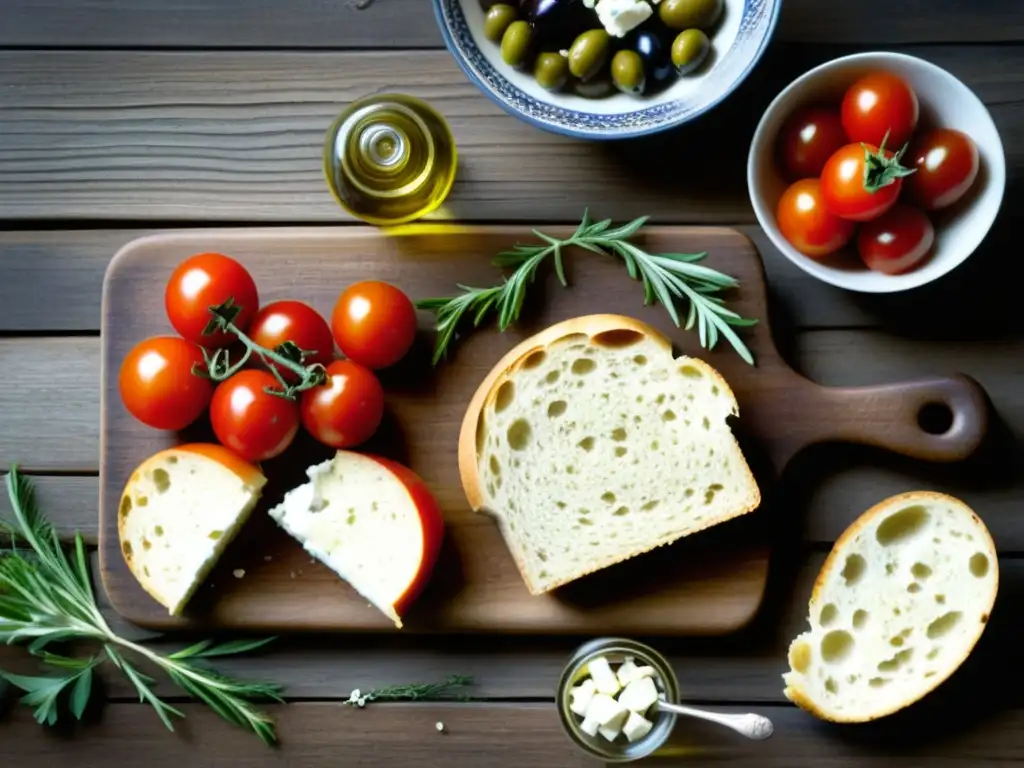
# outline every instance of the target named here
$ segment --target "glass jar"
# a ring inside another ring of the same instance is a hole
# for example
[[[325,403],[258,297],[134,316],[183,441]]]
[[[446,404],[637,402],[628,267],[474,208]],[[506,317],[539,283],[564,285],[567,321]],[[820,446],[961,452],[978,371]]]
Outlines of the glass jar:
[[[562,724],[570,739],[589,755],[611,762],[628,762],[649,756],[665,744],[675,727],[677,714],[657,711],[653,720],[653,727],[647,735],[632,743],[620,739],[610,742],[601,735],[590,736],[579,729],[582,719],[570,710],[571,689],[587,676],[587,664],[595,658],[604,655],[612,665],[620,663],[629,655],[638,666],[648,665],[654,668],[668,701],[677,702],[680,697],[678,681],[670,664],[662,655],[647,645],[628,639],[611,637],[595,639],[579,647],[571,657],[562,674],[557,687],[556,702]]]

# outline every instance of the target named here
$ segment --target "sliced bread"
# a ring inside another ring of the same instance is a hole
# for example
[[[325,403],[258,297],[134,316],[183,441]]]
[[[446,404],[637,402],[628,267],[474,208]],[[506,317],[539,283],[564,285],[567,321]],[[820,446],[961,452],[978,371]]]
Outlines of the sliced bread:
[[[121,549],[128,567],[144,589],[174,615],[179,614],[251,513],[260,498],[266,479],[259,469],[217,444],[189,444],[159,452],[142,463],[132,474],[121,496],[118,515],[118,530]]]
[[[463,487],[472,508],[492,513],[530,592],[538,595],[591,573],[756,509],[761,493],[726,420],[739,411],[732,391],[718,372],[698,358],[674,357],[669,340],[654,328],[630,317],[594,314],[558,323],[517,346],[496,365],[480,386],[467,409],[460,436],[459,461]]]
[[[418,596],[429,579],[438,556],[444,529],[442,514],[424,481],[408,468],[384,458],[340,450],[334,457],[307,470],[309,481],[288,492],[281,503],[268,513],[282,528],[301,543],[307,552],[327,566],[401,628],[403,615]]]
[[[919,700],[947,679],[968,656],[986,626],[998,590],[998,562],[994,544],[984,524],[966,504],[950,496],[929,492],[912,492],[888,498],[861,515],[836,542],[815,583],[809,606],[811,630],[794,639],[789,651],[790,672],[784,675],[786,697],[819,718],[839,722],[864,722],[891,714]]]

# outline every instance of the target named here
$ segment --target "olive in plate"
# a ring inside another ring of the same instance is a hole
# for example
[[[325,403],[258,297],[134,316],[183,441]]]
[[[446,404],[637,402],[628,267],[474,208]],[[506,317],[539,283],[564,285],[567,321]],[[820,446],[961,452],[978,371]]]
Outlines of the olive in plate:
[[[486,12],[483,29],[485,37],[492,42],[497,43],[502,40],[503,36],[507,29],[517,18],[516,8],[506,3],[496,3]]]
[[[688,29],[679,33],[671,47],[671,59],[679,74],[688,74],[697,69],[705,60],[710,50],[710,41],[708,37],[701,29]]]
[[[658,7],[659,16],[662,22],[671,29],[680,31],[692,28],[703,29],[708,29],[717,21],[723,9],[724,0],[663,0]]]
[[[662,83],[668,80],[675,71],[668,46],[664,44],[658,36],[651,32],[645,31],[639,33],[633,38],[631,47],[639,56],[643,62],[647,82]]]
[[[593,10],[584,6],[581,0],[520,0],[519,4],[521,15],[533,25],[535,38],[545,49],[558,48],[567,48],[581,34],[589,29],[601,27]]]
[[[637,95],[643,92],[645,84],[645,74],[643,61],[635,50],[621,49],[613,56],[611,64],[611,75],[614,85],[621,91],[628,94]]]
[[[528,60],[532,47],[533,39],[531,26],[526,20],[516,20],[509,25],[502,36],[500,45],[502,60],[508,65],[514,67],[522,67]]]
[[[542,88],[551,91],[556,91],[562,88],[568,80],[570,74],[568,60],[558,52],[543,52],[538,55],[534,65],[533,73],[536,81]]]
[[[611,37],[604,29],[593,29],[583,33],[576,38],[569,50],[568,62],[570,71],[575,77],[585,81],[598,74],[607,62],[611,49]]]

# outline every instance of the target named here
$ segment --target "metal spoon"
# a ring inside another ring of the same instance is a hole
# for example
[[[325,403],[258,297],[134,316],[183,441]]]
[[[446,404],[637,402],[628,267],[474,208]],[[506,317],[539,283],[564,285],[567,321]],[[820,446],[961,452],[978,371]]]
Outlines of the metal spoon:
[[[773,734],[773,725],[768,718],[753,713],[739,714],[729,714],[717,713],[661,701],[656,705],[659,709],[677,714],[701,719],[725,726],[752,740],[765,740]]]

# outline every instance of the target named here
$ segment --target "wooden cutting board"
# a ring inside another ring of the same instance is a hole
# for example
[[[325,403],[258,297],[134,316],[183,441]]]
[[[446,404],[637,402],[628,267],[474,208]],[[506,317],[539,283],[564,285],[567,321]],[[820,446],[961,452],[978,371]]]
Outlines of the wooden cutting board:
[[[465,336],[437,369],[430,365],[433,317],[421,314],[421,335],[407,359],[381,376],[389,399],[385,424],[366,448],[405,462],[429,483],[446,517],[446,539],[433,579],[406,622],[405,632],[475,632],[570,634],[723,634],[740,628],[757,613],[766,583],[773,519],[768,508],[578,581],[547,596],[530,596],[492,520],[469,510],[460,484],[456,456],[460,422],[473,392],[494,363],[518,341],[552,323],[583,314],[606,312],[631,315],[664,330],[682,353],[703,357],[721,371],[736,393],[741,411],[736,430],[763,489],[797,451],[813,443],[840,439],[872,444],[927,460],[948,461],[964,458],[978,445],[986,427],[986,397],[974,380],[956,377],[858,389],[826,389],[794,373],[777,354],[768,324],[763,266],[752,242],[735,231],[721,228],[649,227],[637,241],[651,252],[709,252],[706,264],[739,278],[742,286],[729,297],[729,306],[760,324],[742,333],[758,364],[748,367],[724,341],[711,353],[700,349],[695,332],[675,328],[662,306],[644,307],[642,289],[615,260],[579,251],[566,259],[571,287],[562,289],[552,272],[542,270],[529,293],[521,324],[502,335],[490,326]],[[113,607],[130,621],[155,629],[198,627],[261,631],[396,631],[388,620],[278,529],[264,512],[289,488],[304,481],[303,468],[332,454],[303,435],[284,456],[263,466],[270,480],[260,507],[191,604],[187,618],[173,619],[139,587],[120,555],[115,513],[121,489],[134,468],[149,455],[178,442],[213,439],[207,423],[195,425],[183,434],[160,433],[137,422],[125,411],[117,391],[117,371],[128,350],[143,337],[172,332],[163,310],[163,286],[175,265],[197,251],[221,251],[244,263],[257,281],[262,302],[288,298],[306,301],[328,317],[340,290],[358,280],[379,279],[395,283],[415,299],[452,294],[457,282],[484,287],[502,279],[489,260],[496,252],[533,237],[527,228],[424,225],[388,234],[368,228],[212,230],[161,235],[131,242],[112,260],[104,283],[100,515],[102,579]],[[930,403],[950,408],[953,426],[943,435],[928,434],[918,424],[919,411]]]

